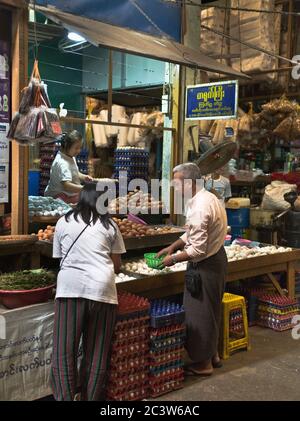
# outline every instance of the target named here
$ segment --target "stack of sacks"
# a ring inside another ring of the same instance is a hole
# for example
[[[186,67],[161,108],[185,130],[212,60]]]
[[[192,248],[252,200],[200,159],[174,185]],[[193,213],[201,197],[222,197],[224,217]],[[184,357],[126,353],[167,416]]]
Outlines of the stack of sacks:
[[[128,133],[128,143],[130,146],[134,146],[145,147],[144,137],[141,129],[130,127]],[[132,115],[131,124],[134,125],[145,125],[146,123],[147,113],[137,112]]]
[[[150,113],[137,112],[132,115],[131,124],[136,125],[154,126],[154,129],[144,128],[130,128],[128,134],[128,144],[132,146],[137,146],[143,148],[150,148],[151,143],[153,139],[158,137],[162,137],[163,131],[159,128],[163,127],[164,121],[163,115],[161,111],[154,111]]]
[[[200,30],[200,47],[202,52],[210,56],[212,53],[225,56],[229,54],[229,40],[224,38],[223,37],[201,27]],[[200,24],[218,31],[223,33],[227,33],[226,28],[229,16],[228,12],[222,9],[218,9],[213,7],[211,7],[201,11],[200,16]],[[224,58],[216,60],[223,64],[228,64]]]
[[[276,54],[275,47],[274,15],[269,13],[262,13],[239,11],[232,10],[230,18],[230,36],[257,47],[262,48]],[[253,49],[234,41],[230,41],[230,54],[240,54],[242,58],[231,58],[231,66],[236,70],[246,72],[246,73],[264,70],[270,70],[275,69],[277,59]],[[274,0],[252,0],[251,4],[251,8],[259,10],[274,10]],[[231,7],[247,8],[249,5],[249,0],[231,0]],[[274,81],[275,77],[275,73],[268,73],[261,76],[265,81]]]
[[[118,137],[118,146],[127,146],[128,127],[124,127],[96,124],[92,124],[93,129],[95,145],[98,147],[109,147],[109,140],[113,137]],[[114,105],[112,107],[112,122],[129,124],[129,119],[126,114],[125,107]],[[108,110],[102,110],[98,116],[93,116],[92,119],[95,120],[106,122],[108,121]]]

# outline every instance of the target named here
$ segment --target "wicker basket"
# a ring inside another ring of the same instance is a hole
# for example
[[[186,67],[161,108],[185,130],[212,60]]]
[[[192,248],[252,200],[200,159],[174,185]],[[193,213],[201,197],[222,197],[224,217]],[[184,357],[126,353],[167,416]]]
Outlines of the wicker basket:
[[[22,245],[26,246],[31,245],[38,241],[38,237],[35,235],[11,235],[7,236],[0,236],[0,248],[18,245],[18,246],[22,246]]]

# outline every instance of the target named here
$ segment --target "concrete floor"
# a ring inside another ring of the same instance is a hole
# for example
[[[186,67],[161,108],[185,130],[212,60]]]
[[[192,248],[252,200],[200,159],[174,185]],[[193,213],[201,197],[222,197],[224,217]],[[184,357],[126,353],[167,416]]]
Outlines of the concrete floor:
[[[154,400],[182,401],[180,400],[198,401],[300,401],[300,339],[294,341],[290,330],[285,332],[275,332],[270,329],[251,327],[250,331],[251,351],[238,351],[223,363],[223,367],[215,370],[211,377],[203,378],[192,376],[186,377],[184,388],[165,395]]]

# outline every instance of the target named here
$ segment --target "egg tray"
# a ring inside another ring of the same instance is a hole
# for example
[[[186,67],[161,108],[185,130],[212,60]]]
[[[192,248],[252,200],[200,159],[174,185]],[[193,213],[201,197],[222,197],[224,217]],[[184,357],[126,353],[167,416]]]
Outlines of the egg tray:
[[[258,320],[257,325],[263,327],[269,328],[275,331],[276,331],[280,332],[292,329],[294,326],[292,323],[286,324],[279,325],[281,324],[279,324],[275,326],[273,324],[266,321],[264,321]]]
[[[136,357],[133,358],[132,356],[128,358],[126,356],[121,360],[115,363],[112,359],[111,361],[111,370],[117,370],[127,372],[131,371],[132,369],[136,369],[140,372],[144,367],[144,369],[149,366],[149,352],[147,353],[141,353]]]
[[[149,330],[150,328],[149,323],[149,319],[145,320],[144,320],[138,325],[134,325],[136,326],[130,325],[123,327],[125,328],[120,328],[120,327],[114,330],[115,334],[115,337],[121,339],[133,337],[142,335],[149,334]]]
[[[115,325],[114,331],[116,332],[139,328],[139,329],[146,328],[150,328],[150,326],[149,322],[150,318],[148,314],[147,316],[139,318],[125,318],[127,319],[117,317],[117,321]]]
[[[118,395],[128,391],[135,390],[140,387],[141,388],[142,388],[149,384],[149,374],[147,373],[136,373],[138,374],[133,374],[129,376],[125,376],[117,378],[116,379],[110,378],[109,383],[109,388],[115,390]],[[141,374],[144,374],[144,378],[142,380],[141,378]]]
[[[127,346],[131,345],[135,343],[149,342],[149,334],[147,333],[143,333],[145,334],[141,334],[132,336],[116,336],[113,340],[113,345],[117,347],[123,346]]]
[[[155,343],[156,342],[162,342],[160,341],[176,338],[185,338],[186,334],[186,330],[184,326],[182,329],[178,330],[171,331],[167,332],[166,331],[159,334],[152,334],[154,333],[150,331],[150,341]]]
[[[185,319],[185,310],[174,313],[171,313],[163,315],[157,316],[151,315],[151,317],[150,324],[152,328],[158,328],[165,327],[173,325],[183,324]]]
[[[184,345],[185,341],[185,336],[180,337],[167,339],[163,339],[165,340],[155,342],[151,341],[150,345],[150,349],[154,351],[157,351],[169,349],[173,349],[178,347]]]
[[[150,307],[150,303],[148,299],[141,297],[131,293],[125,292],[119,292],[118,295],[118,314],[123,314],[140,312],[148,310]]]
[[[264,313],[259,313],[258,316],[257,324],[261,326],[270,328],[273,330],[278,331],[282,331],[292,329],[294,326],[292,322],[292,321],[294,314],[292,315],[278,316],[271,315],[263,312]],[[298,314],[300,313],[295,313]]]
[[[172,361],[168,363],[159,365],[160,366],[152,366],[152,368],[150,370],[150,375],[161,375],[161,373],[164,373],[170,371],[178,369],[176,368],[181,368],[185,365],[181,357],[180,359]]]
[[[133,351],[134,353],[137,348],[139,348],[139,352],[143,352],[143,350],[149,347],[149,336],[147,335],[142,335],[142,336],[134,338],[118,340],[113,340],[112,346],[112,350],[118,352],[121,348],[125,351],[128,347],[128,349],[133,349],[132,353]]]
[[[176,390],[182,389],[184,386],[184,374],[181,375],[181,376],[169,378],[162,382],[158,382],[150,386],[149,393],[149,397],[154,398],[161,396]]]
[[[260,296],[259,299],[260,302],[268,304],[274,306],[274,307],[283,308],[297,304],[295,299],[291,298],[287,299],[286,301],[282,303],[278,303],[274,297],[274,299],[270,298],[265,298],[262,296]],[[285,298],[287,298],[286,296]]]
[[[282,316],[293,314],[298,314],[300,310],[300,309],[299,305],[289,306],[288,306],[285,308],[281,308],[265,305],[260,304],[258,307],[258,311],[260,312],[264,312],[269,313],[275,316],[275,315]]]
[[[148,379],[150,387],[152,388],[156,386],[164,383],[168,381],[170,381],[170,379],[179,380],[183,380],[184,378],[184,369],[181,367],[170,373],[171,372],[165,373],[163,373],[159,375],[149,375]]]
[[[132,309],[127,309],[129,310],[123,309],[117,315],[117,321],[124,321],[134,320],[134,319],[142,321],[143,320],[150,320],[150,309],[146,309],[142,310],[132,311]]]
[[[172,325],[174,326],[159,328],[160,329],[151,328],[150,331],[150,340],[154,340],[156,339],[160,340],[166,338],[170,336],[174,336],[184,334],[186,333],[186,329],[185,325]]]
[[[146,341],[144,344],[132,344],[127,346],[123,346],[117,347],[119,346],[113,346],[111,358],[111,363],[118,362],[116,361],[121,361],[125,358],[132,358],[134,359],[143,355],[148,355],[150,350],[149,345]],[[134,346],[137,345],[139,346]],[[143,345],[145,346],[140,346]]]
[[[148,387],[147,385],[145,389],[141,389],[140,387],[133,391],[129,392],[125,392],[120,394],[108,393],[107,396],[107,400],[110,401],[140,401],[144,399],[149,397],[149,392]]]
[[[170,392],[181,389],[183,388],[183,384],[184,378],[180,378],[176,380],[171,380],[171,381],[161,385],[160,384],[158,385],[150,391],[150,397],[152,398],[156,398]]]
[[[150,359],[150,367],[149,365],[150,370],[156,369],[158,370],[163,366],[167,364],[171,364],[183,359],[183,348],[181,351],[177,352],[168,352],[161,355],[156,355],[151,354]]]
[[[184,350],[184,345],[183,345],[175,347],[173,346],[163,350],[159,350],[150,348],[149,357],[151,361],[153,361],[158,358],[162,357],[168,354],[181,355],[181,354]]]

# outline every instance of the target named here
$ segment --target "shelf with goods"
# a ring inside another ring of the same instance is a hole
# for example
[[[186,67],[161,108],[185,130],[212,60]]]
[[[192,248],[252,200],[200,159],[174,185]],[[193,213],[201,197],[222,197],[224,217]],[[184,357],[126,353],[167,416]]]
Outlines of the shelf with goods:
[[[52,144],[41,144],[40,146],[40,150],[39,154],[40,158],[40,184],[39,193],[42,197],[50,179],[50,172],[52,164],[55,158],[56,154],[59,149],[59,144],[55,143],[50,143]]]
[[[251,181],[235,179],[234,177],[230,177],[231,188],[232,192],[232,197],[249,197],[252,205],[260,206],[266,185],[270,184],[271,180],[271,175],[266,175],[264,176],[259,176],[255,178]]]

